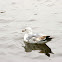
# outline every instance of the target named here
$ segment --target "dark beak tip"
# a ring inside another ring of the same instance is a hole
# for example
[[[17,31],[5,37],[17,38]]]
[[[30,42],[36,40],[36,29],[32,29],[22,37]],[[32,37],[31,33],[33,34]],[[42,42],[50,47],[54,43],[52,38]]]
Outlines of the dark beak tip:
[[[22,32],[25,32],[23,29]]]
[[[24,32],[23,30],[22,32]]]

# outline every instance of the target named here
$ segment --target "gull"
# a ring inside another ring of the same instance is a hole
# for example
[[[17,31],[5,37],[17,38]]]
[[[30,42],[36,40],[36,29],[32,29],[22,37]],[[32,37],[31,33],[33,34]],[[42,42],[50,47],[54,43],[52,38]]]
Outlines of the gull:
[[[21,31],[24,32],[25,32],[24,39],[25,42],[34,43],[39,43],[43,44],[48,42],[52,40],[52,37],[42,34],[37,33],[33,33],[32,28],[28,27],[27,27],[23,30]]]

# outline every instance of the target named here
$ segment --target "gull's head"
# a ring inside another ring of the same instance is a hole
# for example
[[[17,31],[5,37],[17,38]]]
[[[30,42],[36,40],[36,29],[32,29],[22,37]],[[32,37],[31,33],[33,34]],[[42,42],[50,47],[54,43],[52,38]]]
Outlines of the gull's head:
[[[22,32],[31,33],[32,33],[32,29],[30,27],[26,27],[23,31],[22,29]]]

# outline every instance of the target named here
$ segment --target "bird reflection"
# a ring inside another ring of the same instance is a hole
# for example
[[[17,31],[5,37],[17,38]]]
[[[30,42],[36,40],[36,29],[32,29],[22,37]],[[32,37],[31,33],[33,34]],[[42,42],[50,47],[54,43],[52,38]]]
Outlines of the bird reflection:
[[[54,54],[52,53],[54,52],[52,52],[50,47],[45,44],[41,44],[33,43],[24,42],[25,46],[24,45],[25,52],[32,52],[32,50],[40,50],[39,54],[40,53],[45,53],[45,56],[46,54],[49,58],[50,57],[50,53]]]

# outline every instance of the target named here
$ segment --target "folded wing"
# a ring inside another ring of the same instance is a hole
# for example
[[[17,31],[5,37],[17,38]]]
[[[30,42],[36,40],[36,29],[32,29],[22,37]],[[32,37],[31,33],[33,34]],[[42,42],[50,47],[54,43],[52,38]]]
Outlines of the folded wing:
[[[46,43],[52,40],[52,37],[44,35],[34,34],[30,36],[32,37],[28,40],[31,42],[33,41],[33,43],[43,43],[41,44]],[[29,35],[28,38],[30,37]]]

